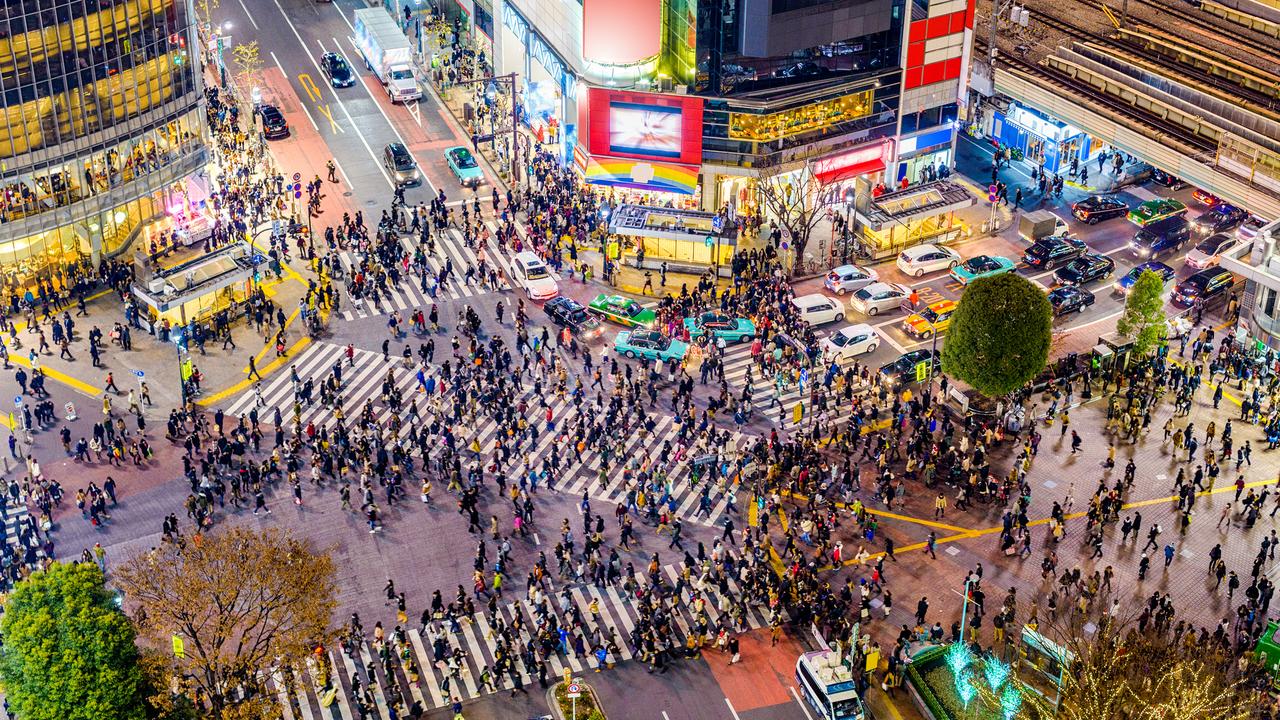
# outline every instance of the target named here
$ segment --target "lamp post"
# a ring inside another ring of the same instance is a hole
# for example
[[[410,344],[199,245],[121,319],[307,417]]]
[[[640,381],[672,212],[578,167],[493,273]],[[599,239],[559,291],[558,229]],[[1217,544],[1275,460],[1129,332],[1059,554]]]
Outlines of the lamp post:
[[[222,22],[218,29],[218,34],[211,38],[215,44],[217,55],[217,60],[220,76],[220,83],[221,87],[225,88],[227,83],[225,62],[224,61],[224,52],[231,39],[229,33],[233,26],[232,22],[229,20]]]
[[[511,100],[511,176],[514,184],[518,184],[520,175],[519,168],[518,122],[517,74],[513,72],[502,76],[491,76],[469,80],[457,80],[454,85],[472,85],[481,83],[490,84],[509,84]],[[478,136],[473,136],[473,143],[478,147]],[[490,139],[496,138],[496,132],[490,134]]]

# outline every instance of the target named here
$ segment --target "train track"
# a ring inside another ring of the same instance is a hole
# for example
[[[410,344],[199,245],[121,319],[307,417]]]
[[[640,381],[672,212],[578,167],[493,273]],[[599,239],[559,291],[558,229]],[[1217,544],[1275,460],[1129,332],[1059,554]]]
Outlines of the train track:
[[[1152,131],[1154,137],[1165,135],[1172,136],[1185,145],[1206,152],[1215,152],[1217,147],[1204,138],[1190,134],[1181,126],[1145,112],[1115,98],[1105,95],[1099,95],[1093,86],[1047,67],[1034,64],[1008,54],[1002,54],[998,62],[1044,79],[1066,92],[1065,97],[1086,98],[1126,119],[1143,125]],[[985,42],[975,37],[975,52],[980,56],[985,56],[989,51]],[[1088,36],[1090,40],[1097,37],[1087,31],[1073,30],[1076,34]]]
[[[1271,72],[1275,72],[1280,62],[1280,45],[1274,38],[1246,27],[1224,20],[1220,23],[1209,19],[1212,15],[1203,15],[1188,11],[1177,2],[1167,3],[1160,0],[1131,0],[1136,3],[1153,9],[1162,16],[1170,16],[1184,22],[1189,29],[1215,42],[1225,45],[1253,58],[1252,62]],[[1138,20],[1146,25],[1167,30],[1149,22]],[[1232,34],[1241,39],[1234,39]]]

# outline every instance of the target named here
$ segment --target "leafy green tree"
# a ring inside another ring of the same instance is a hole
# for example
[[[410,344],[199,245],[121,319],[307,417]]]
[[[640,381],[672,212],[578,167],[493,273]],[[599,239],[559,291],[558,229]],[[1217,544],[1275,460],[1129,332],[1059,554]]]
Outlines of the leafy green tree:
[[[0,676],[15,716],[27,720],[143,720],[146,716],[142,674],[139,668],[135,632],[128,618],[115,606],[112,594],[105,589],[102,571],[94,563],[55,564],[19,583],[7,600],[0,626],[4,640],[0,653]]]
[[[967,383],[988,397],[999,397],[1019,389],[1044,369],[1047,360],[1052,336],[1052,311],[1045,292],[1038,286],[1016,274],[1008,273],[973,281],[965,291],[954,314],[942,354],[942,371]]]
[[[1144,356],[1165,342],[1167,328],[1163,294],[1164,290],[1164,281],[1158,273],[1150,270],[1142,272],[1132,287],[1126,300],[1125,309],[1117,324],[1117,331],[1133,340],[1135,356]]]

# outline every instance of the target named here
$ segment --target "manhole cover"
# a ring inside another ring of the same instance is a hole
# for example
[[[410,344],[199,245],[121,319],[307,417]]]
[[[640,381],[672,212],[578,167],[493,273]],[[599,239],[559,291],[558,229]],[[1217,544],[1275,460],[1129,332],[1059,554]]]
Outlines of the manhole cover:
[[[343,193],[343,197],[349,197],[353,195],[352,191],[347,191]]]
[[[375,200],[369,200],[365,202],[367,206],[375,206],[379,203]]]

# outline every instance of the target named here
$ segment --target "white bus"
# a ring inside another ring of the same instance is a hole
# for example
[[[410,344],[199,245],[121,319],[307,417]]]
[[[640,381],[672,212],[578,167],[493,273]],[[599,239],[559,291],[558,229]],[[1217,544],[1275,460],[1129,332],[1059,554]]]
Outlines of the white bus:
[[[867,716],[862,701],[857,692],[856,685],[849,668],[842,664],[837,654],[828,650],[803,653],[798,659],[796,667],[796,680],[807,702],[826,720],[866,720]]]

